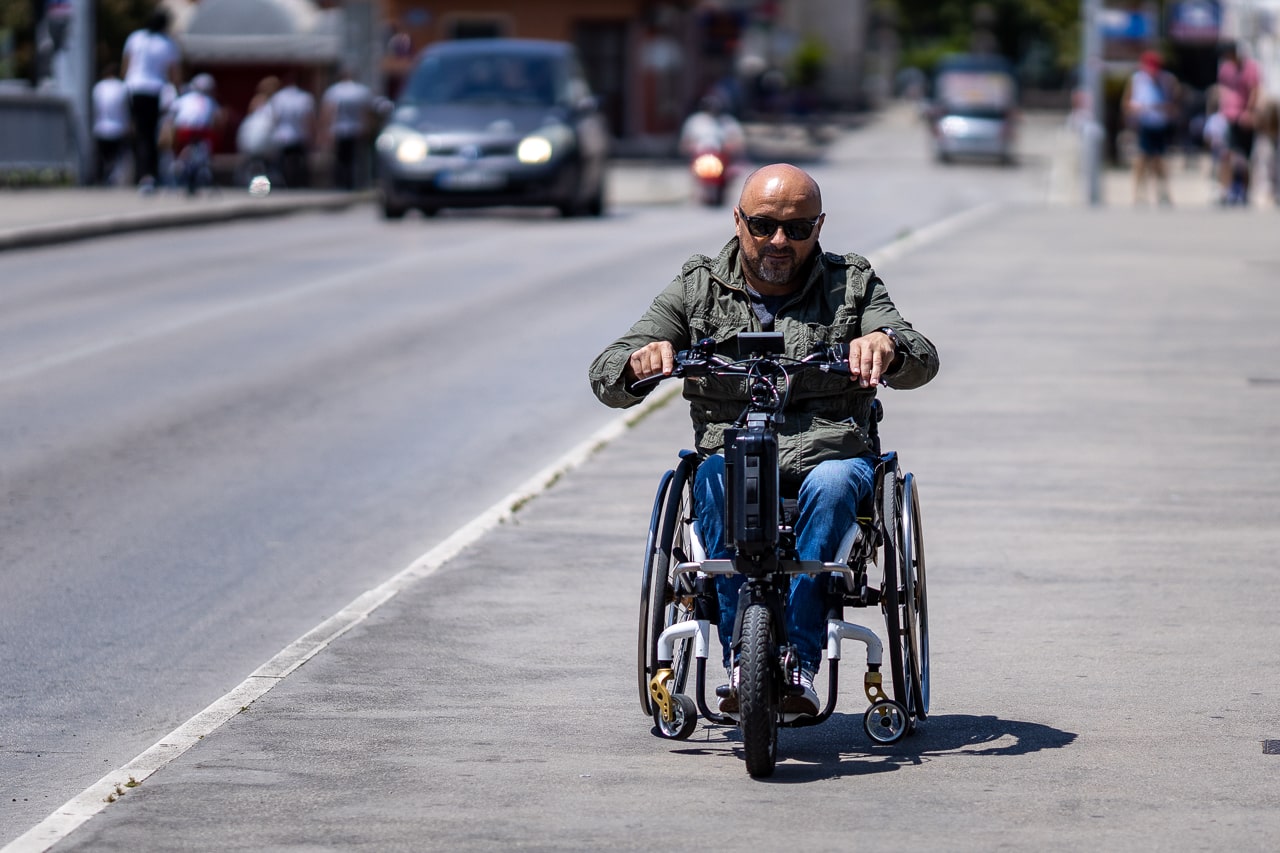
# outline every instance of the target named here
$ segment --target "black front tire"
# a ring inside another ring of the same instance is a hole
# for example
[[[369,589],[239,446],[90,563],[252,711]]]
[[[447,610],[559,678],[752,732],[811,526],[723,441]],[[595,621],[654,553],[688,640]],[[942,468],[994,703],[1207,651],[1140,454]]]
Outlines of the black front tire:
[[[776,765],[778,741],[778,701],[774,675],[776,654],[769,609],[761,604],[748,605],[742,621],[741,651],[738,659],[739,673],[738,694],[743,747],[747,770],[752,778],[764,778],[772,775]]]

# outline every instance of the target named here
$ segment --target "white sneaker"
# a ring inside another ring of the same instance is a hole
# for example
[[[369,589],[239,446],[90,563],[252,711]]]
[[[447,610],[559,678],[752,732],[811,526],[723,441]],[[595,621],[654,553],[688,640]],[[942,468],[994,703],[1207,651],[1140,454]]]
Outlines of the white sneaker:
[[[817,716],[820,712],[819,700],[813,685],[815,674],[805,669],[801,669],[800,673],[799,684],[803,692],[799,694],[786,696],[783,700],[781,709],[784,714],[799,714]]]

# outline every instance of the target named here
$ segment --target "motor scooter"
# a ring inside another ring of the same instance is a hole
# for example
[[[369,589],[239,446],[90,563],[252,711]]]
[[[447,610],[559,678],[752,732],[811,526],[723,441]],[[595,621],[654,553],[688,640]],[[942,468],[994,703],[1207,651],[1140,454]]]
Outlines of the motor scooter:
[[[713,207],[719,207],[724,204],[727,186],[730,176],[730,164],[729,159],[721,148],[710,146],[700,146],[695,152],[691,165],[691,170],[695,180],[695,194],[700,203]]]

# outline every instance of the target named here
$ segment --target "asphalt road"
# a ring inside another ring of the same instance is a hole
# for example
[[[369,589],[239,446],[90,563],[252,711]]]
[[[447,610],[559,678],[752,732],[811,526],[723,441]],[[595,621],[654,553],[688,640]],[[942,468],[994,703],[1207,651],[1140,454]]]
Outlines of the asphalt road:
[[[284,646],[399,569],[614,416],[591,399],[582,376],[589,357],[633,320],[691,251],[715,252],[729,233],[727,212],[677,206],[619,208],[605,220],[565,222],[536,213],[482,213],[383,224],[370,209],[129,235],[0,255],[0,499],[0,584],[0,839],[12,838],[221,695]],[[938,170],[927,161],[919,127],[893,120],[844,139],[813,170],[826,191],[825,246],[867,250],[987,202],[1043,199],[1047,177],[1044,161],[1032,158],[1023,169]]]

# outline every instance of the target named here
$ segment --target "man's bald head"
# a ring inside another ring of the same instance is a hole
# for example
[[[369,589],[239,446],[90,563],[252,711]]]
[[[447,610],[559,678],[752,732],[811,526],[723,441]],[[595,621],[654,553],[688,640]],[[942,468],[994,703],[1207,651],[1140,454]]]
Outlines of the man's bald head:
[[[817,183],[803,170],[788,164],[771,164],[752,172],[744,182],[738,208],[734,211],[735,227],[739,242],[741,267],[749,285],[761,294],[781,294],[790,292],[801,286],[800,276],[805,264],[815,251],[823,217],[821,195]]]
[[[811,176],[803,170],[789,164],[780,163],[763,166],[751,173],[744,182],[738,205],[750,215],[765,215],[777,218],[814,218],[822,211],[821,191]]]

